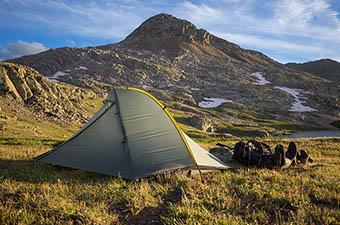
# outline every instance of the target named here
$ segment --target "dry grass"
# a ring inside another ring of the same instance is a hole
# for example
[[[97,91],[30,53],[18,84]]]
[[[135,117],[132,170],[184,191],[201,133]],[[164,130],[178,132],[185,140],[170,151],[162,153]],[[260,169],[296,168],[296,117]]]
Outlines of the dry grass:
[[[0,224],[155,224],[159,223],[172,224],[308,224],[340,224],[340,218],[340,181],[340,139],[324,139],[320,140],[298,140],[298,146],[308,150],[312,155],[316,163],[303,167],[292,168],[284,171],[273,171],[252,169],[248,171],[243,170],[232,170],[221,173],[203,173],[204,183],[199,176],[188,177],[182,174],[172,174],[133,181],[128,181],[77,170],[55,167],[49,165],[32,162],[33,157],[47,150],[50,146],[24,146],[0,145]],[[269,140],[273,146],[278,140]],[[281,141],[287,146],[288,140]],[[206,147],[212,143],[205,143]],[[231,146],[234,141],[228,142]]]

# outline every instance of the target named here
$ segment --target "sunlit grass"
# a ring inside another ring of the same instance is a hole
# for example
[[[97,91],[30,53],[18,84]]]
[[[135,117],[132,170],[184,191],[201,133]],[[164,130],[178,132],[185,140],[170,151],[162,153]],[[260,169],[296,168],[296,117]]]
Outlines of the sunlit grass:
[[[299,148],[308,149],[316,163],[303,167],[297,167],[282,171],[275,171],[254,169],[246,170],[230,170],[223,172],[203,173],[203,183],[199,176],[187,176],[182,173],[170,174],[132,181],[128,181],[83,171],[57,167],[32,161],[34,157],[50,149],[50,145],[0,145],[0,224],[127,224],[144,224],[153,221],[160,221],[167,224],[327,224],[338,224],[340,220],[339,204],[340,200],[340,184],[339,180],[340,160],[340,139],[298,139],[297,143]],[[203,142],[204,147],[211,147],[218,141],[232,145],[238,140],[225,141],[214,139]],[[287,147],[289,140],[265,139],[273,146],[279,141]]]

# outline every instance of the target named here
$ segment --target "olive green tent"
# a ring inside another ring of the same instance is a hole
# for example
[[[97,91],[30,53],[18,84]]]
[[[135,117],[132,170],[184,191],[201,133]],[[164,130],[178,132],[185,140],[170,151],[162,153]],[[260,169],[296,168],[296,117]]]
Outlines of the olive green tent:
[[[178,128],[175,121],[163,105],[154,97],[145,91],[135,88],[129,88],[125,89],[117,89],[110,92],[106,100],[104,105],[84,127],[68,140],[56,148],[48,152],[37,157],[38,161],[44,162],[56,165],[74,168],[130,179],[134,179],[177,169],[191,169],[208,170],[217,169],[221,170],[229,168],[228,166],[202,148]]]

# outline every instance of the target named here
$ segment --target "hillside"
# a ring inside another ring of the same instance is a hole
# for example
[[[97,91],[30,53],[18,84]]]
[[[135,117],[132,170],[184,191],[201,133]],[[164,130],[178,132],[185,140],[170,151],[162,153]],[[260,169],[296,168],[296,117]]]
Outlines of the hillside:
[[[301,71],[308,72],[317,76],[327,79],[331,81],[340,82],[340,63],[334,60],[328,59],[319,59],[321,60],[312,61],[304,63],[287,63],[286,66]]]
[[[11,61],[29,66],[51,79],[56,80],[91,89],[98,93],[112,86],[133,86],[145,88],[153,91],[156,96],[167,103],[175,101],[184,104],[189,107],[200,108],[207,98],[221,99],[225,102],[221,106],[209,109],[209,115],[213,116],[219,112],[227,117],[238,120],[246,117],[248,118],[283,120],[301,124],[328,127],[329,122],[339,120],[340,97],[340,85],[330,85],[329,81],[310,74],[291,69],[273,60],[259,52],[243,49],[236,45],[213,35],[203,29],[199,29],[188,21],[182,20],[166,14],[160,14],[148,19],[127,37],[119,43],[87,48],[62,48],[54,49],[34,55],[22,57]],[[258,82],[258,75],[268,82],[264,85]]]
[[[48,79],[35,70],[26,66],[11,63],[1,62],[0,67],[0,137],[8,137],[6,138],[20,137],[24,138],[28,134],[32,137],[64,138],[63,129],[67,126],[69,128],[73,126],[78,127],[89,119],[98,107],[98,99],[100,99],[94,92],[76,87],[66,84],[51,83]],[[59,130],[61,132],[53,137],[52,133]]]

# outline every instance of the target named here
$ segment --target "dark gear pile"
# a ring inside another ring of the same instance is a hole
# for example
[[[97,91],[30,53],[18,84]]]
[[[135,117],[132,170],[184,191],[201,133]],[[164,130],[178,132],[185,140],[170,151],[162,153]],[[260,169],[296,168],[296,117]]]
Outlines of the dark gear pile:
[[[246,143],[242,141],[235,144],[233,149],[223,144],[217,144],[219,149],[223,149],[228,152],[232,154],[232,159],[242,164],[247,167],[251,167],[254,166],[258,168],[277,169],[282,169],[299,164],[305,164],[309,162],[313,162],[313,159],[309,155],[306,150],[298,150],[295,142],[290,142],[286,151],[283,145],[279,144],[275,147],[274,151],[272,151],[270,145],[266,144],[266,143],[254,140],[251,140]],[[216,155],[216,148],[211,153],[218,157],[224,154]],[[224,161],[223,159],[220,160]]]

